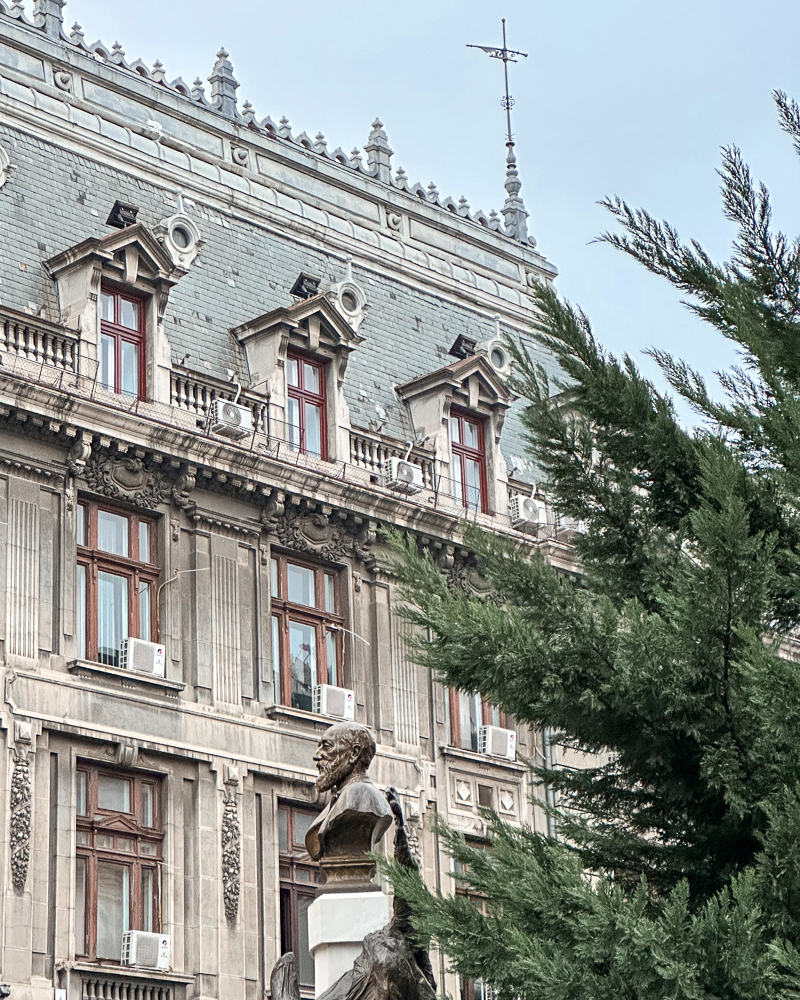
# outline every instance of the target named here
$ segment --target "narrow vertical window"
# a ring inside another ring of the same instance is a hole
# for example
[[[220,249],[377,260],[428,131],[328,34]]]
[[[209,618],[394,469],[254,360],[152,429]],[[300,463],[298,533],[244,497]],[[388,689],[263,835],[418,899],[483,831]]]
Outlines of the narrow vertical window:
[[[453,495],[464,507],[486,512],[486,460],[483,422],[465,415],[455,410],[450,417],[450,435],[453,466]]]
[[[314,962],[309,949],[308,924],[308,908],[319,893],[317,886],[319,877],[318,867],[308,856],[305,846],[305,835],[316,814],[312,812],[280,803],[278,808],[279,832],[281,952],[293,951],[296,958],[299,983],[301,987],[311,989],[314,985]]]
[[[144,332],[145,306],[142,300],[122,293],[107,286],[101,292],[101,323],[98,380],[103,387],[113,392],[143,399],[144,377]]]
[[[291,445],[300,451],[323,459],[327,458],[327,442],[325,388],[325,369],[322,363],[301,356],[288,355],[286,363],[288,437]]]

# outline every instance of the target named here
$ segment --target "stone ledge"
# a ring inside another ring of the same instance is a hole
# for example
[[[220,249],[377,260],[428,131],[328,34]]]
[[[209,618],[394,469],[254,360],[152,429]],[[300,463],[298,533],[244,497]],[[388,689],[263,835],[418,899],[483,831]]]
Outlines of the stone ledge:
[[[332,717],[279,704],[274,704],[265,708],[265,714],[267,718],[281,722],[294,722],[304,726],[313,724],[315,728],[326,728],[342,720]]]
[[[68,662],[67,667],[71,674],[88,674],[117,679],[126,683],[140,684],[146,687],[160,689],[171,696],[176,696],[185,689],[186,684],[146,674],[138,671],[123,669],[108,665],[81,659],[76,659]]]
[[[111,978],[144,980],[154,982],[168,982],[178,984],[189,985],[195,982],[195,976],[172,972],[163,971],[153,968],[142,968],[109,964],[76,961],[68,964],[69,970],[93,976],[107,976]]]
[[[445,745],[439,745],[439,753],[446,758],[451,758],[472,764],[487,765],[520,774],[527,772],[529,768],[525,763],[507,760],[503,758],[466,750]]]

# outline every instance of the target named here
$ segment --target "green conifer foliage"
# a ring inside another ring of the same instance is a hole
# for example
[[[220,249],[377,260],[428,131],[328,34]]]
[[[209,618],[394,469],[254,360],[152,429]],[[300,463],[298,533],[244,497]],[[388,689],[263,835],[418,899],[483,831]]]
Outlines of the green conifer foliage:
[[[739,346],[743,363],[721,376],[726,399],[713,400],[701,375],[662,351],[652,351],[674,389],[696,409],[703,421],[693,433],[681,427],[670,399],[643,377],[630,357],[616,358],[597,345],[587,317],[544,287],[537,294],[541,319],[532,335],[564,373],[554,382],[519,343],[509,342],[516,364],[514,387],[524,398],[528,442],[558,512],[586,525],[575,544],[583,570],[578,586],[523,546],[470,526],[465,536],[498,595],[493,602],[455,592],[411,540],[394,539],[398,576],[420,636],[415,654],[445,684],[481,695],[539,731],[547,727],[566,746],[600,755],[585,770],[535,770],[556,791],[558,840],[509,826],[487,813],[490,848],[478,849],[447,828],[439,834],[461,869],[457,879],[484,902],[428,893],[417,876],[389,867],[396,890],[414,902],[418,933],[434,937],[460,974],[486,979],[504,1000],[800,999],[800,666],[779,651],[800,621],[800,245],[772,229],[767,190],[755,185],[738,149],[724,150],[721,174],[724,212],[739,227],[730,262],[716,265],[696,242],[683,243],[673,228],[617,199],[605,203],[622,228],[601,237],[675,285],[693,311]],[[780,121],[800,152],[800,107],[778,92]]]

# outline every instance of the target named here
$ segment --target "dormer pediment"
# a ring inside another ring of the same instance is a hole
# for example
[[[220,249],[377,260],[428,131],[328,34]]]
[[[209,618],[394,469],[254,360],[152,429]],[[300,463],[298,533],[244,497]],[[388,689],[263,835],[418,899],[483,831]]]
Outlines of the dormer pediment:
[[[419,376],[395,388],[397,396],[410,407],[414,425],[425,438],[437,435],[443,421],[448,419],[453,404],[492,418],[495,437],[498,442],[505,412],[517,398],[498,375],[485,354],[477,353],[431,372]]]
[[[326,354],[337,360],[337,382],[342,385],[348,355],[365,339],[358,335],[325,294],[318,294],[285,307],[279,307],[231,330],[232,335],[244,347],[253,384],[258,384],[268,378],[278,365],[284,363],[289,346],[313,353]]]

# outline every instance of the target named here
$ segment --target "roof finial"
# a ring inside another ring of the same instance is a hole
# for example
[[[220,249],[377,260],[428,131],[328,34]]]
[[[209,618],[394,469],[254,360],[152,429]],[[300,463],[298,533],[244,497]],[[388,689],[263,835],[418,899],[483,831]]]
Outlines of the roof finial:
[[[217,61],[214,66],[212,74],[208,79],[212,86],[212,106],[219,112],[229,118],[236,119],[240,118],[237,106],[236,91],[240,85],[233,75],[233,67],[228,57],[228,52],[222,47],[217,54]]]
[[[63,9],[66,4],[66,0],[34,0],[33,20],[36,27],[43,29],[47,36],[54,39],[66,38],[63,29]]]
[[[393,152],[389,146],[387,135],[380,120],[376,118],[372,124],[372,128],[367,143],[364,148],[368,157],[368,168],[370,173],[388,186],[392,183],[391,168],[391,159]]]
[[[473,45],[466,46],[477,48],[504,63],[505,94],[501,102],[507,118],[507,173],[505,187],[508,194],[502,213],[505,220],[505,229],[508,236],[521,242],[528,242],[527,227],[527,214],[523,201],[519,196],[521,185],[518,175],[514,150],[515,143],[511,126],[511,109],[514,105],[514,98],[509,94],[508,75],[508,62],[517,62],[516,56],[528,57],[526,53],[508,49],[506,41],[506,23],[504,17],[502,21],[503,43],[502,48]]]

